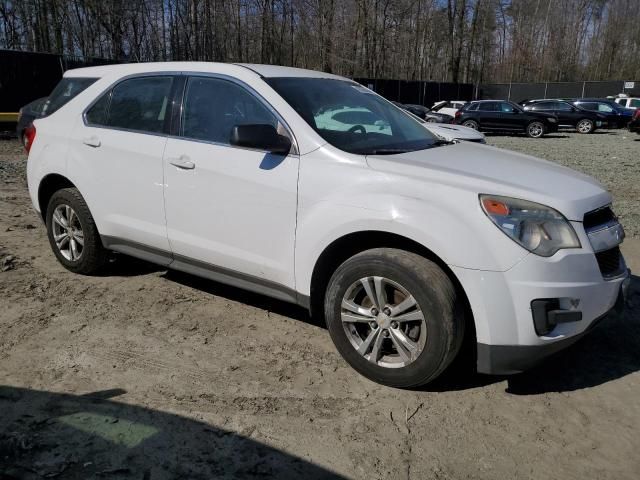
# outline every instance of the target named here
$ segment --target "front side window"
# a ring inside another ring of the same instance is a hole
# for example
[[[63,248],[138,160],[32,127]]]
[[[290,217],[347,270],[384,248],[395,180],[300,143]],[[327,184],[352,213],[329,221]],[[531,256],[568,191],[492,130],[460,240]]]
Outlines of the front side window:
[[[172,82],[172,77],[153,76],[149,77],[134,78],[123,81],[114,87],[111,93],[111,99],[108,114],[105,125],[111,127],[144,132],[159,133],[163,132]],[[87,121],[93,113],[92,109],[96,108],[95,116],[99,118],[99,110],[106,108],[105,104],[98,106],[102,100],[101,98],[87,114]]]
[[[598,111],[600,112],[611,113],[615,110],[610,105],[603,103],[599,103],[598,106]]]
[[[500,102],[500,109],[502,113],[514,113],[517,111],[514,106],[506,102],[502,102],[501,104]]]
[[[322,138],[337,148],[350,153],[361,154],[393,154],[430,148],[441,144],[435,136],[409,115],[364,87],[354,82],[336,79],[284,77],[264,79]]]
[[[59,109],[87,88],[97,80],[97,78],[64,77],[56,86],[46,101],[46,102],[42,108],[42,116],[50,115]]]
[[[640,99],[631,99],[629,103],[628,107],[635,108],[640,108]]]
[[[232,128],[238,125],[261,124],[270,124],[284,134],[276,116],[259,100],[252,94],[244,88],[230,81],[216,78],[198,77],[190,77],[188,81],[185,93],[182,116],[181,136],[201,140],[224,144],[229,144]]]

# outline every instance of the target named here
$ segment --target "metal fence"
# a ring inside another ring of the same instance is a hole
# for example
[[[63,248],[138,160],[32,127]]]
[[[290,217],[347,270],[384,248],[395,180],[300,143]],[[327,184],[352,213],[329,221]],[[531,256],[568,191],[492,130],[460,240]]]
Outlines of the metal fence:
[[[479,84],[476,90],[475,99],[505,99],[517,102],[533,99],[554,98],[573,98],[594,97],[603,98],[609,96],[614,96],[621,93],[625,93],[630,96],[640,96],[640,81],[585,81],[581,82],[559,82]]]
[[[408,104],[418,104],[430,107],[436,102],[440,100],[473,100],[474,88],[472,84],[417,81],[409,81],[385,79],[361,78],[354,78],[354,80],[390,100]]]
[[[64,71],[74,68],[107,64],[116,62],[103,59],[87,59],[79,57],[17,51],[0,49],[0,112],[17,112],[21,107],[35,99],[48,95],[62,77]]]

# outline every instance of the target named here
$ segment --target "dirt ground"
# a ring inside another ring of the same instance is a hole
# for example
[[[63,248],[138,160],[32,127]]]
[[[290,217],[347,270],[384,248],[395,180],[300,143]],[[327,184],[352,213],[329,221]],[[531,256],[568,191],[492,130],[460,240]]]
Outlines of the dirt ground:
[[[324,327],[311,320],[303,309],[120,256],[101,277],[82,277],[67,272],[56,261],[48,245],[43,226],[31,208],[24,181],[24,157],[15,141],[0,141],[0,454],[0,479],[62,478],[77,479],[345,478],[366,479],[637,479],[640,468],[640,279],[635,276],[629,307],[623,315],[612,316],[579,343],[531,372],[506,378],[456,373],[418,392],[383,388],[357,375],[337,354]],[[491,136],[491,144],[537,153],[549,145],[556,159],[596,174],[613,192],[632,227],[623,249],[632,268],[640,271],[640,230],[636,225],[640,195],[640,143],[621,132],[587,137],[568,134],[541,140]]]

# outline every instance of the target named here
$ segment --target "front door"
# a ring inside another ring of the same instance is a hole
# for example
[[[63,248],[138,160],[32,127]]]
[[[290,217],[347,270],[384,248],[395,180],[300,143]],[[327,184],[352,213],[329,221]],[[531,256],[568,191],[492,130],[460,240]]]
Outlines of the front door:
[[[179,128],[176,136],[169,138],[165,151],[165,199],[168,236],[175,259],[173,267],[205,275],[208,270],[229,283],[238,283],[230,280],[237,278],[264,285],[268,289],[283,287],[294,289],[293,265],[297,199],[297,183],[299,159],[297,155],[277,155],[266,152],[231,146],[229,140],[233,126],[245,124],[271,124],[284,134],[288,133],[269,106],[245,86],[226,79],[208,76],[192,76],[187,79]]]

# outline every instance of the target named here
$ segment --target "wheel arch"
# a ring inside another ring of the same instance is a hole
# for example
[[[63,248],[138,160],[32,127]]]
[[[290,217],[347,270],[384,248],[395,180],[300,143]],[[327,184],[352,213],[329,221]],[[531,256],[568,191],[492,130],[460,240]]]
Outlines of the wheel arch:
[[[41,217],[46,223],[46,211],[52,195],[57,191],[64,188],[77,188],[73,182],[72,182],[66,177],[60,174],[55,173],[51,173],[42,178],[38,187],[38,205]]]
[[[324,249],[315,262],[311,277],[309,308],[311,315],[318,318],[324,318],[324,295],[330,279],[337,268],[345,261],[360,252],[374,248],[395,248],[418,254],[434,262],[442,269],[452,282],[462,301],[465,321],[465,330],[469,335],[468,339],[475,344],[475,325],[470,304],[463,286],[449,266],[433,251],[416,241],[399,234],[375,230],[368,230],[348,233],[334,240]]]

